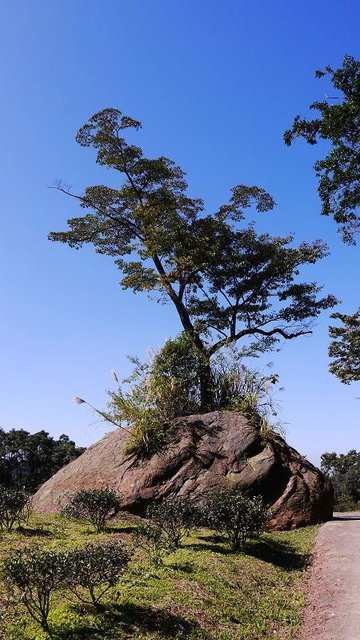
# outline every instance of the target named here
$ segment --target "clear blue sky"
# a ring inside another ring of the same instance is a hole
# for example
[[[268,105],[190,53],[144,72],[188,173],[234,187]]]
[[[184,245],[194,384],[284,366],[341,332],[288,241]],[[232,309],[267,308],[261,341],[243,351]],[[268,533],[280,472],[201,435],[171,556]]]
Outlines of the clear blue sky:
[[[104,408],[112,367],[121,376],[129,371],[126,354],[143,355],[148,346],[156,347],[180,329],[173,309],[123,291],[118,287],[119,274],[110,259],[95,255],[89,248],[78,252],[46,240],[48,231],[65,229],[65,220],[77,214],[76,204],[47,186],[59,177],[79,192],[87,185],[104,181],[108,177],[94,164],[94,153],[75,144],[74,133],[95,111],[111,105],[144,122],[138,139],[148,155],[168,155],[187,170],[191,193],[205,199],[209,211],[227,199],[230,187],[239,183],[256,184],[270,191],[278,203],[276,211],[259,222],[272,233],[296,232],[298,240],[320,237],[329,243],[332,255],[307,273],[344,301],[339,308],[351,313],[359,306],[359,248],[344,247],[331,220],[320,216],[312,163],[325,150],[299,142],[289,149],[283,145],[282,134],[297,113],[306,114],[308,104],[331,90],[327,80],[314,80],[314,70],[328,65],[339,66],[345,53],[359,57],[360,4],[349,0],[273,0],[226,0],[222,2],[210,0],[51,0],[3,0],[0,4],[1,94],[0,109],[2,161],[0,184],[2,214],[0,244],[2,310],[0,317],[1,384],[0,425],[4,428],[47,429],[55,438],[65,431],[81,445],[91,444],[109,429],[83,407],[74,405],[71,398],[77,394]],[[327,372],[328,317],[324,313],[312,336],[287,343],[280,354],[269,354],[285,388],[282,399],[288,441],[316,463],[322,451],[359,449],[359,385],[344,386]]]

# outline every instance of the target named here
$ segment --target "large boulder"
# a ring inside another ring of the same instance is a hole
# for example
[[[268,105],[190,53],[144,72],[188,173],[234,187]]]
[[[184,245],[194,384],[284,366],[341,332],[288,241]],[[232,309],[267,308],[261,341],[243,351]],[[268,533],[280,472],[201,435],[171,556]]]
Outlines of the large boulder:
[[[109,433],[98,442],[90,447],[78,458],[60,470],[40,488],[34,497],[33,506],[36,511],[47,512],[57,512],[65,505],[71,494],[83,488],[110,487],[123,495],[125,509],[142,516],[149,501],[167,496],[182,495],[201,501],[209,490],[217,487],[236,488],[250,494],[261,494],[267,503],[271,505],[272,515],[270,526],[277,529],[287,529],[323,521],[332,517],[333,499],[332,486],[319,470],[285,442],[280,436],[272,434],[265,438],[244,416],[230,412],[214,412],[202,415],[195,415],[175,420],[173,427],[174,437],[167,450],[146,460],[141,460],[124,452],[124,445],[127,435],[125,431],[119,428]]]

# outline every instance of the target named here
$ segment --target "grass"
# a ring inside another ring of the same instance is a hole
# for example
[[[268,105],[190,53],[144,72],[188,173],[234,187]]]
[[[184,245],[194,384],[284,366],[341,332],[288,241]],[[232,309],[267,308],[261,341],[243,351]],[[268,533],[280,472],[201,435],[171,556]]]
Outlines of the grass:
[[[231,551],[225,541],[206,530],[200,530],[187,538],[181,548],[167,556],[162,566],[155,568],[150,565],[140,549],[136,549],[129,569],[117,587],[105,598],[102,606],[97,608],[70,603],[61,592],[55,593],[49,620],[52,640],[166,640],[170,638],[178,640],[258,640],[268,638],[275,640],[295,640],[303,604],[301,585],[302,572],[307,563],[316,528],[309,527],[290,532],[268,533],[248,544],[245,552],[236,554]],[[2,535],[0,550],[0,563],[16,549],[35,545],[44,549],[65,550],[75,546],[120,539],[131,545],[133,532],[137,525],[136,520],[114,522],[104,534],[93,534],[86,525],[73,523],[58,516],[35,515],[26,528]],[[43,640],[50,638],[29,617],[22,605],[0,583],[0,640]]]

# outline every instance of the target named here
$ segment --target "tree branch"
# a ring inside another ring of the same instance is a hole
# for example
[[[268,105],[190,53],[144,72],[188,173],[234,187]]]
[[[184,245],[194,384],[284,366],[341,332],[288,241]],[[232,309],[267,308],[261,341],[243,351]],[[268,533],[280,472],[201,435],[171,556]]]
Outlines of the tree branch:
[[[209,355],[212,355],[219,349],[223,346],[230,344],[246,336],[251,335],[259,335],[267,337],[270,337],[274,335],[279,335],[287,340],[292,339],[298,337],[302,335],[310,334],[313,332],[309,330],[302,330],[296,331],[292,333],[287,333],[283,328],[277,327],[268,331],[255,327],[257,328],[253,328],[245,329],[239,332],[233,337],[228,337],[225,339],[218,341],[210,347],[208,351]]]

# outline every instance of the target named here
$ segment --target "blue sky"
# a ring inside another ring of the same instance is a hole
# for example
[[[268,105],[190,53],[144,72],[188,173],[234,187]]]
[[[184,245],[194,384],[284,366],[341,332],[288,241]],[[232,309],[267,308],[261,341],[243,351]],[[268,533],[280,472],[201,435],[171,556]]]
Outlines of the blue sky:
[[[0,109],[2,160],[0,187],[2,212],[0,244],[2,311],[0,316],[1,388],[0,425],[4,428],[47,429],[55,438],[65,432],[83,446],[94,442],[111,427],[99,423],[91,412],[72,403],[72,397],[79,394],[98,407],[106,405],[106,388],[111,388],[110,369],[115,369],[120,377],[130,372],[126,354],[143,355],[148,347],[159,347],[165,338],[178,333],[179,323],[173,309],[119,289],[119,274],[110,259],[95,255],[90,248],[77,252],[47,240],[48,231],[65,229],[65,220],[77,214],[76,204],[49,187],[54,179],[62,179],[80,193],[85,186],[113,179],[95,164],[93,152],[78,146],[73,138],[78,128],[96,111],[111,105],[144,122],[137,139],[147,155],[169,155],[187,171],[191,195],[204,197],[209,212],[227,199],[230,187],[238,183],[255,184],[269,190],[278,204],[275,212],[259,219],[259,227],[277,235],[295,231],[297,240],[322,238],[329,244],[331,255],[306,273],[343,300],[339,309],[352,313],[359,305],[359,249],[342,245],[333,222],[321,216],[312,164],[326,149],[299,142],[289,149],[283,144],[282,135],[296,113],[307,114],[307,105],[330,91],[329,81],[314,79],[314,70],[328,65],[339,66],[345,53],[359,57],[359,4],[348,0],[259,1],[167,0],[75,0],[16,0],[0,3],[1,94]],[[271,360],[285,390],[280,396],[288,442],[317,463],[321,451],[359,449],[359,385],[344,386],[327,372],[328,316],[323,314],[312,336],[287,343],[281,353],[269,354],[259,366]]]

